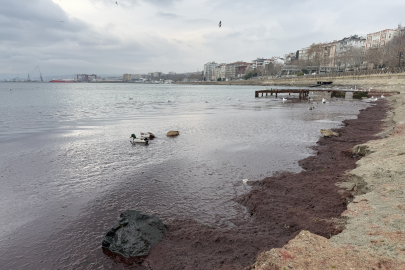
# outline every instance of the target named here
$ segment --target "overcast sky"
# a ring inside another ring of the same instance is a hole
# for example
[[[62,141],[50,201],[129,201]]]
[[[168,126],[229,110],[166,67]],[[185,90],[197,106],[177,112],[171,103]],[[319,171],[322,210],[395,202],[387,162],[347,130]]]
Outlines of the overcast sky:
[[[38,65],[45,77],[61,74],[91,73],[102,74],[144,73],[153,71],[178,72],[202,71],[204,63],[212,61],[227,63],[239,60],[250,61],[258,57],[281,56],[318,42],[328,42],[356,34],[365,36],[367,33],[396,28],[403,19],[405,24],[405,0],[342,0],[336,1],[322,0],[257,0],[253,1],[241,0],[118,0],[118,6],[114,0],[0,0],[0,78],[14,74],[24,77]],[[222,27],[217,26],[221,19]]]

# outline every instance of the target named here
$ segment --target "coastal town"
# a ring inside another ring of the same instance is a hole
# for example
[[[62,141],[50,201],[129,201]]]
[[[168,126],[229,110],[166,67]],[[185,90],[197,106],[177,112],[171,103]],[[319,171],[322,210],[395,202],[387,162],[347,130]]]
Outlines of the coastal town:
[[[270,79],[286,77],[292,77],[340,72],[371,70],[381,68],[391,68],[403,66],[403,45],[405,34],[405,29],[400,23],[396,29],[387,29],[372,33],[370,33],[365,37],[354,35],[336,41],[315,44],[284,55],[284,57],[260,58],[251,61],[250,63],[239,61],[232,63],[223,63],[209,62],[204,65],[203,81],[226,81],[246,79],[250,79],[254,77],[266,77]]]
[[[126,73],[121,76],[98,76],[94,74],[76,74],[68,78],[55,78],[48,80],[44,80],[38,66],[31,71],[26,79],[17,77],[4,80],[6,82],[37,82],[70,83],[82,82],[89,83],[139,83],[160,84],[183,83],[210,82],[264,79],[273,79],[317,75],[334,73],[357,72],[379,73],[383,70],[387,70],[404,67],[404,61],[405,27],[400,24],[395,28],[382,30],[368,34],[364,37],[355,34],[332,42],[316,43],[304,48],[298,49],[294,52],[287,53],[283,56],[259,57],[248,62],[240,60],[229,63],[219,63],[212,61],[205,64],[201,71],[178,73],[173,71],[165,73],[158,71],[141,74],[134,74]],[[35,75],[39,75],[38,79],[33,79]]]
[[[378,73],[386,69],[392,69],[404,66],[404,51],[401,45],[405,43],[405,28],[400,23],[397,28],[381,30],[376,32],[370,33],[365,36],[352,35],[332,42],[317,43],[293,52],[287,53],[283,57],[275,56],[269,58],[259,57],[248,62],[242,60],[229,63],[217,63],[213,61],[204,64],[203,71],[183,73],[170,72],[166,74],[159,72],[151,72],[147,74],[125,74],[121,77],[114,79],[121,82],[150,83],[199,82],[205,81],[207,82],[264,79],[271,79],[306,76],[335,73],[368,71]],[[100,79],[101,82],[112,81],[107,79]]]

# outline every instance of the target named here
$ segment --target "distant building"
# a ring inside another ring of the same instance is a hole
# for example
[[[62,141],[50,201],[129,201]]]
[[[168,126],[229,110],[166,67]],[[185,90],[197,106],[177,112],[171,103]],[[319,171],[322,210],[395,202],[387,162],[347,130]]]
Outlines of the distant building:
[[[218,66],[218,64],[217,63],[213,61],[214,62],[209,62],[204,65],[204,74],[203,72],[204,79],[205,81],[209,81],[214,80],[214,75],[213,73],[216,66]]]
[[[124,74],[123,77],[123,81],[126,82],[141,81],[142,79],[146,79],[150,77],[149,75],[143,74]]]
[[[232,80],[241,76],[237,76],[243,73],[244,74],[249,63],[247,63],[242,61],[239,61],[225,65],[225,80]]]
[[[224,63],[220,63],[222,64],[219,64],[214,68],[213,73],[213,80],[218,80],[220,77],[222,81],[222,78],[226,79],[225,78],[225,72],[223,72],[223,76],[221,76],[222,74],[221,72],[223,68],[222,67],[227,65]]]
[[[298,50],[297,57],[298,55],[298,60],[302,61],[306,61],[310,59],[309,58],[308,51],[309,47],[308,47]],[[284,60],[285,62],[285,59]]]
[[[324,66],[327,67],[334,67],[335,65],[336,44],[338,42],[334,41],[332,42],[323,44],[323,47],[325,51],[325,57]]]
[[[360,36],[354,35],[349,37],[342,39],[336,42],[335,65],[339,70],[343,68],[351,70],[357,66],[358,69],[362,63],[366,45],[366,38]]]
[[[266,59],[264,58],[260,58],[258,57],[257,59],[253,60],[252,59],[251,68],[255,69],[253,68],[256,68],[257,69],[265,66],[265,63]]]
[[[152,78],[157,79],[155,78],[160,78],[162,76],[162,72],[151,72],[147,74]]]
[[[289,53],[285,55],[284,56],[284,63],[285,65],[289,65],[293,63],[296,59],[297,61],[297,54],[296,52],[293,52]]]
[[[336,54],[339,55],[339,54],[348,50],[352,48],[356,48],[364,50],[366,46],[366,38],[360,36],[354,35],[347,38],[344,38],[336,42]]]
[[[384,46],[395,37],[398,33],[398,29],[388,29],[377,32],[368,34],[367,36],[365,49],[368,50],[373,48],[377,48],[383,46]]]

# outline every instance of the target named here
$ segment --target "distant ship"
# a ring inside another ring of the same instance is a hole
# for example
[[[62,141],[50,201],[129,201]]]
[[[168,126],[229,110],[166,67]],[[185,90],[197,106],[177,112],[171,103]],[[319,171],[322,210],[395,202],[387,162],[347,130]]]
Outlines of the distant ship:
[[[77,81],[73,79],[55,79],[50,81],[52,83],[76,83]]]

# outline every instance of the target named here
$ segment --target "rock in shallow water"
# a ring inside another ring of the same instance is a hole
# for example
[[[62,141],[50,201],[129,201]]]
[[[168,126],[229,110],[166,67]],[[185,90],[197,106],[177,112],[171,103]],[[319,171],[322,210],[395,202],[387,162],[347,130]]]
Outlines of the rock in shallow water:
[[[320,132],[323,136],[324,137],[330,137],[334,136],[338,137],[339,135],[338,133],[331,131],[333,130],[327,129],[321,129]]]
[[[167,136],[178,136],[179,135],[179,131],[169,131],[167,134]]]
[[[166,228],[162,221],[156,217],[134,210],[128,210],[122,213],[121,213],[119,222],[110,229],[105,236],[102,242],[102,247],[111,251],[112,252],[120,254],[127,258],[131,257],[146,256],[151,248],[163,238],[166,232]]]

